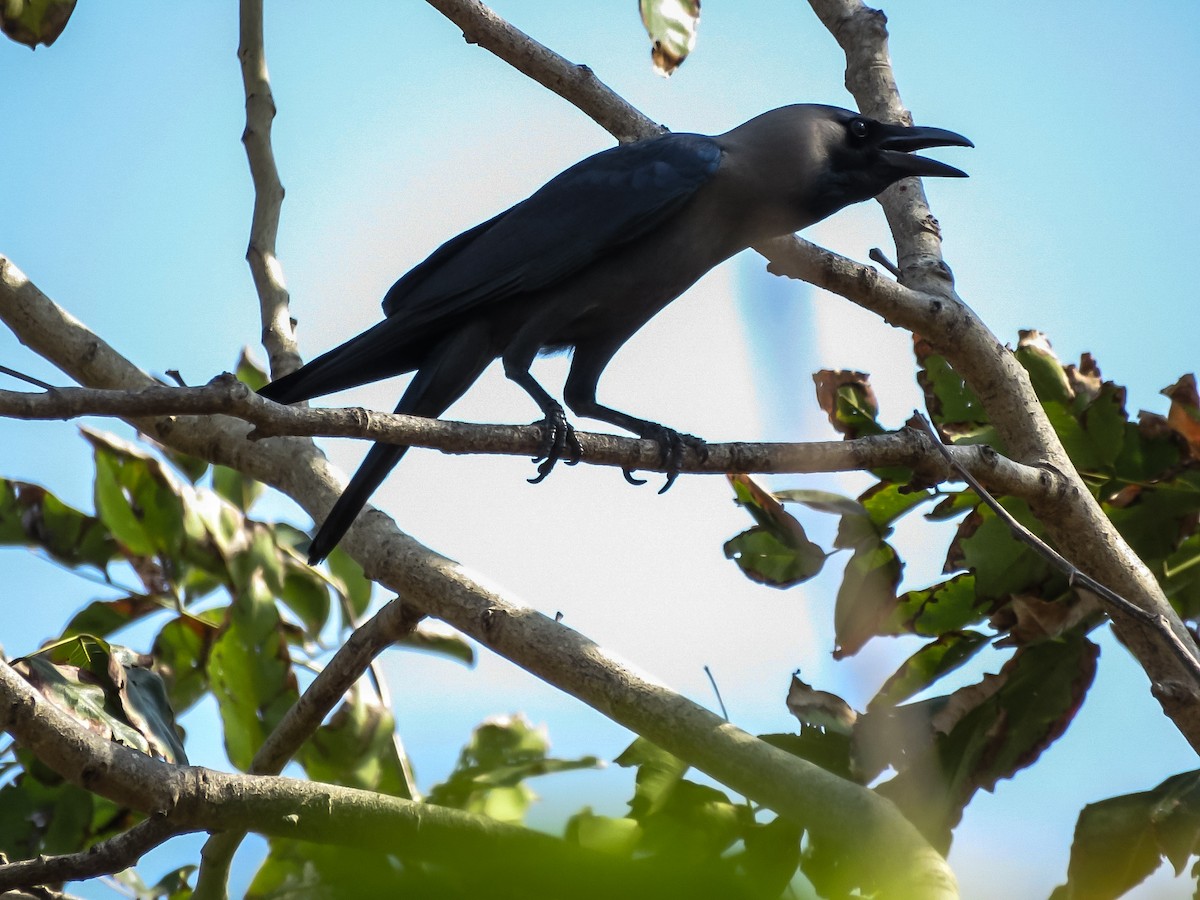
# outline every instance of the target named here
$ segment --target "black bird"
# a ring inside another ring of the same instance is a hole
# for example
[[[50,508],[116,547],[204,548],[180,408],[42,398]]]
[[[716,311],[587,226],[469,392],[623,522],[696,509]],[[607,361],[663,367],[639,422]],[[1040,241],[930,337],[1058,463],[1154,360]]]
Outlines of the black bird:
[[[667,134],[602,151],[565,170],[521,203],[445,243],[395,283],[383,298],[384,321],[259,391],[279,403],[293,403],[403,373],[416,372],[395,411],[436,418],[461,396],[493,359],[501,358],[506,375],[531,396],[544,415],[537,482],[565,455],[575,459],[579,448],[561,405],[529,374],[537,354],[569,348],[575,350],[562,398],[576,414],[609,423],[660,444],[669,487],[687,445],[703,453],[700,439],[602,405],[595,400],[598,378],[617,350],[642,326],[713,267],[756,242],[800,230],[853,203],[868,200],[905,176],[966,176],[961,170],[908,152],[936,146],[974,146],[965,137],[942,129],[884,124],[838,107],[795,104],[767,112],[722,135]],[[309,554],[311,563],[325,558],[408,447],[376,443],[314,537]]]

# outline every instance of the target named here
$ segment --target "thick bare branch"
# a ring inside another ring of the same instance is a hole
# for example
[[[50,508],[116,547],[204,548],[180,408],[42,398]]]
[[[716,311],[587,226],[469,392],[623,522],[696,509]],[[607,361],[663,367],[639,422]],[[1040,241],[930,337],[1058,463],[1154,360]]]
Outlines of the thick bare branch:
[[[263,42],[263,0],[242,0],[239,13],[240,41],[238,53],[245,92],[246,124],[242,137],[249,163],[254,189],[254,203],[249,244],[246,255],[260,303],[262,342],[268,354],[271,371],[276,378],[299,367],[300,361],[282,267],[276,255],[276,241],[284,192],[275,162],[271,142],[271,129],[276,109],[270,86]]]

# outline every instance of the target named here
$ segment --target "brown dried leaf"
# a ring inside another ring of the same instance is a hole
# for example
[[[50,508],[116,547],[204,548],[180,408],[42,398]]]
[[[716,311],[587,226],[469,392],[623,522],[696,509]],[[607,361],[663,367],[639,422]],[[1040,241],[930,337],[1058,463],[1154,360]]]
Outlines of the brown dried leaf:
[[[1085,397],[1089,403],[1099,395],[1102,382],[1101,372],[1093,356],[1089,353],[1083,353],[1078,367],[1072,364],[1065,367],[1065,375],[1073,393],[1077,396]]]
[[[1197,390],[1197,382],[1194,374],[1186,374],[1174,384],[1160,392],[1171,400],[1167,421],[1171,428],[1186,441],[1192,457],[1200,457],[1200,394]]]

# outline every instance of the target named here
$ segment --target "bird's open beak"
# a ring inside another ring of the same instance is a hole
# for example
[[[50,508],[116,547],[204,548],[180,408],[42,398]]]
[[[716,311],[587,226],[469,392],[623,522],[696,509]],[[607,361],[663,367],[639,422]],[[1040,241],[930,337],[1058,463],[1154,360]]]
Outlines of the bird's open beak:
[[[975,147],[970,140],[955,132],[933,127],[908,127],[896,125],[887,125],[885,134],[878,144],[881,154],[887,162],[907,175],[951,177],[967,177],[967,173],[938,161],[910,154],[910,151],[943,146]]]

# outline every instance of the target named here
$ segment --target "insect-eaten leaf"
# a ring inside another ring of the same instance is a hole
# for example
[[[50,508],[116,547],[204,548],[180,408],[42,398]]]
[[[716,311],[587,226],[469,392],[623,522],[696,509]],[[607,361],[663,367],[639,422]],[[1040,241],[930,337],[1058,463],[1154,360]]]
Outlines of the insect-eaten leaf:
[[[701,0],[638,0],[641,18],[652,43],[651,55],[655,73],[668,78],[682,63],[695,46],[700,14]]]
[[[42,695],[93,732],[143,753],[172,763],[186,764],[187,760],[161,678],[150,668],[151,658],[90,635],[79,635],[53,643],[32,655],[14,661],[14,668]]]

